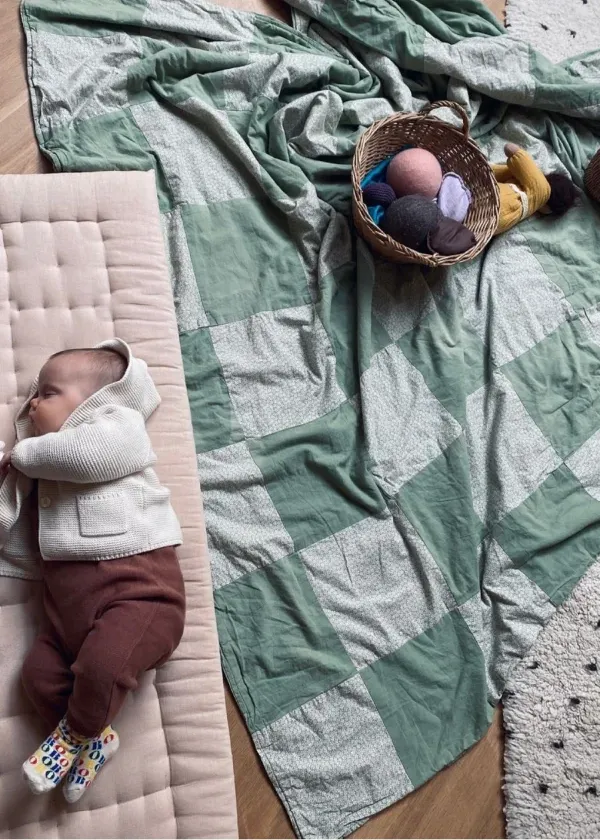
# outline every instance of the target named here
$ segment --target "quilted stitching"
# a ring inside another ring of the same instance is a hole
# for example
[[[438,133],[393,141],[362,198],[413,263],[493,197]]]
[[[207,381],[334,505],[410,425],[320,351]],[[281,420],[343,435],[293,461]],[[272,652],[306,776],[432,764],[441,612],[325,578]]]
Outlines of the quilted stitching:
[[[0,836],[60,836],[231,837],[237,834],[232,768],[209,574],[191,428],[169,283],[167,279],[153,173],[106,173],[0,177],[0,437],[11,445],[14,412],[23,400],[31,380],[49,354],[69,346],[88,346],[117,334],[148,362],[164,404],[148,426],[159,459],[158,472],[172,490],[173,502],[183,526],[185,544],[179,553],[187,588],[188,617],[185,635],[172,660],[156,674],[149,672],[117,720],[123,747],[81,803],[81,810],[59,808],[50,797],[31,797],[20,779],[20,762],[38,743],[43,731],[24,698],[19,679],[20,665],[33,638],[38,617],[38,584],[0,576],[0,658],[4,680],[0,692],[0,825]]]

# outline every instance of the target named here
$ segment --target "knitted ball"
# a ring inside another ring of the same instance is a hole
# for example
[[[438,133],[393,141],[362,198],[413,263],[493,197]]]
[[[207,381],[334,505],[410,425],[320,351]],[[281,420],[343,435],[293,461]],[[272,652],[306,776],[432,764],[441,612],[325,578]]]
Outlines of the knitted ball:
[[[388,183],[394,190],[398,197],[417,194],[432,199],[436,197],[442,181],[442,170],[439,162],[433,154],[423,148],[412,148],[400,152],[393,157],[388,166],[386,177]]]
[[[435,202],[420,195],[410,195],[401,197],[393,202],[386,211],[381,226],[386,233],[399,242],[414,250],[425,252],[427,247],[427,239],[430,232],[436,228],[440,217],[440,213]]]
[[[392,187],[385,183],[373,183],[368,185],[364,188],[362,193],[364,202],[368,205],[380,205],[387,208],[396,198],[396,195]]]

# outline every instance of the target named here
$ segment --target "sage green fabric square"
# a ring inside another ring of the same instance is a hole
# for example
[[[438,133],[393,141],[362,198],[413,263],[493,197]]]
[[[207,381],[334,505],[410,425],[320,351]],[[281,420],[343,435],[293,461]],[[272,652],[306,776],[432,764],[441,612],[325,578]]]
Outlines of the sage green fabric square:
[[[224,670],[251,732],[261,729],[355,674],[356,670],[316,598],[301,563],[295,554],[224,586],[215,592],[216,615]]]
[[[437,295],[435,308],[420,321],[412,330],[396,341],[406,357],[422,374],[428,387],[452,416],[464,427],[466,422],[466,396],[485,382],[487,350],[480,339],[464,319],[461,306],[457,297],[449,295],[442,297]]]
[[[510,513],[495,527],[493,535],[516,566],[542,589],[556,606],[564,602],[577,582],[600,553],[600,502],[587,493],[571,470],[564,464],[559,467],[518,507]]]
[[[203,328],[180,335],[180,340],[188,398],[192,416],[194,436],[197,452],[205,452],[239,442],[245,438],[238,422],[208,328]]]
[[[302,198],[306,190],[308,179],[301,169],[290,160],[289,139],[277,116],[282,110],[281,101],[261,95],[254,98],[251,116],[244,137],[261,169],[261,181],[266,193],[279,200],[284,197],[298,200]],[[346,183],[346,192],[351,193],[351,185]],[[319,184],[315,183],[315,187],[320,198]]]
[[[248,133],[248,129],[254,112],[250,111],[241,110],[239,111],[227,111],[227,118],[237,133],[245,140],[246,140]]]
[[[580,320],[573,320],[565,323],[527,352],[503,367],[525,407],[561,457],[565,458],[593,434],[600,426],[600,344],[596,343]]]
[[[469,459],[464,433],[415,476],[404,484],[396,496],[396,502],[412,523],[431,552],[443,573],[450,590],[460,605],[479,591],[479,564],[477,547],[483,537],[483,526],[474,511],[469,468]]]
[[[484,734],[492,719],[494,707],[488,702],[484,656],[469,628],[458,611],[453,609],[434,626],[387,656],[363,669],[361,675],[389,733],[401,762],[414,786],[420,786],[437,771],[454,760]]]
[[[598,255],[600,251],[600,207],[582,194],[577,205],[559,219],[549,221],[547,216],[534,216],[521,228],[529,246],[550,280],[556,284],[576,311],[595,306],[600,302],[600,286],[598,282]],[[588,161],[582,161],[582,169]]]
[[[113,170],[155,170],[157,188],[160,208],[164,213],[173,207],[172,194],[158,157],[138,127],[129,108],[124,108],[118,111],[80,121],[73,121],[66,126],[55,130],[45,144],[45,149],[59,170],[75,172],[84,171]]]
[[[541,52],[530,48],[528,52],[529,64],[529,71],[535,84],[533,106],[537,109],[543,109],[553,111],[564,111],[565,105],[565,88],[568,84],[568,109],[566,113],[585,113],[585,108],[591,108],[597,104],[597,85],[593,83],[592,78],[588,78],[573,69],[564,66],[567,62],[556,63],[546,58]]]
[[[402,66],[423,70],[423,42],[426,32],[444,42],[453,43],[465,37],[503,34],[504,30],[492,13],[477,0],[461,0],[460,11],[451,4],[428,1],[424,3],[365,3],[361,0],[327,0],[323,5],[319,20],[350,40],[374,49],[397,62],[401,56]]]
[[[392,343],[392,339],[374,315],[372,306],[373,276],[363,275],[359,285],[356,280],[357,276],[355,263],[348,263],[333,272],[320,281],[320,297],[316,305],[319,314],[332,343],[336,357],[336,369],[338,382],[348,397],[354,396],[358,391],[360,374],[369,367],[371,357],[380,350]]]
[[[294,544],[297,551],[323,539],[371,515],[376,515],[385,508],[385,501],[370,472],[360,415],[350,401],[316,420],[257,439],[247,441],[251,452],[263,475],[266,488]]]
[[[236,57],[228,53],[226,57],[221,54],[204,51],[189,42],[182,50],[167,43],[158,41],[155,34],[142,38],[146,59],[133,68],[129,74],[129,86],[133,96],[149,90],[154,101],[163,105],[167,102],[176,109],[178,105],[191,99],[202,102],[219,109],[225,107],[225,99],[223,90],[222,71],[227,67],[242,61],[242,57]]]
[[[329,336],[336,358],[336,372],[338,383],[348,397],[354,396],[358,391],[359,380],[356,333],[357,312],[356,303],[356,274],[354,262],[333,271],[321,283],[321,295],[316,307],[322,322]]]
[[[182,205],[181,212],[193,266],[201,297],[210,324],[220,324],[240,320],[259,312],[293,307],[312,302],[306,276],[294,242],[289,233],[286,217],[265,199],[245,199],[219,202],[205,206],[195,205]]]

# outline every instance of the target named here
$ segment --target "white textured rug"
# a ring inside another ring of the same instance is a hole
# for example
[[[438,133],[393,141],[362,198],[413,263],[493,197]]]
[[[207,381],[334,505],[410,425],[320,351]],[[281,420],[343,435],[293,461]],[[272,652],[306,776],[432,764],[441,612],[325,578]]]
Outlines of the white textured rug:
[[[504,697],[506,830],[508,838],[600,838],[600,648],[600,563],[596,562],[540,635],[530,653],[513,674]],[[511,35],[528,42],[551,61],[557,62],[600,48],[600,0],[507,0],[506,24]]]
[[[600,562],[596,562],[541,633],[527,657],[515,671],[504,696],[505,756],[505,783],[507,836],[513,838],[600,838],[600,670]]]
[[[507,0],[506,13],[506,24],[510,35],[530,43],[547,58],[554,62],[559,62],[576,55],[597,49],[600,44],[600,0]]]

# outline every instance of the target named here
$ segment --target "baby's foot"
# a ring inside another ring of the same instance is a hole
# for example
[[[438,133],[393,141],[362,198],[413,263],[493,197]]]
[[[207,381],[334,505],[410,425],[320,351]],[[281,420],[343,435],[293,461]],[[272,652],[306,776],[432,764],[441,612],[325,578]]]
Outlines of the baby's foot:
[[[86,739],[71,732],[64,717],[53,732],[29,758],[23,765],[23,772],[32,791],[37,794],[45,793],[55,788],[64,778],[79,754]]]
[[[109,724],[97,738],[87,740],[84,745],[77,759],[72,765],[63,788],[63,792],[66,800],[71,803],[77,801],[91,784],[105,763],[117,750],[119,746],[119,735]]]

